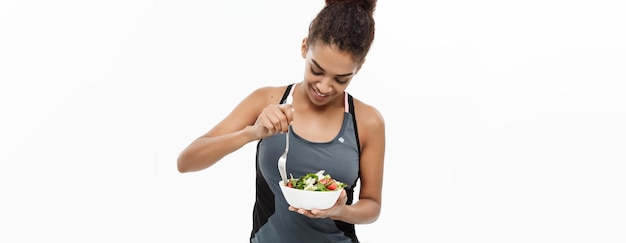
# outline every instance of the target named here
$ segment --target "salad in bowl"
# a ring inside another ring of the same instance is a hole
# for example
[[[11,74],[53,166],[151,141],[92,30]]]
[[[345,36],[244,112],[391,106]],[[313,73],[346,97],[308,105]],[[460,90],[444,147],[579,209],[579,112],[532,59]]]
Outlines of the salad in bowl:
[[[310,173],[305,175],[297,179],[293,179],[293,174],[285,186],[291,188],[303,190],[308,191],[335,191],[343,189],[346,185],[345,183],[338,181],[333,178],[328,174],[324,174],[325,172],[323,169],[314,174]]]
[[[336,180],[328,174],[325,174],[325,170],[321,170],[316,173],[310,173],[296,179],[291,174],[291,178],[285,183],[281,179],[278,183],[285,198],[288,204],[294,207],[308,210],[315,209],[327,209],[333,206],[339,197],[343,188],[347,187],[347,184]]]

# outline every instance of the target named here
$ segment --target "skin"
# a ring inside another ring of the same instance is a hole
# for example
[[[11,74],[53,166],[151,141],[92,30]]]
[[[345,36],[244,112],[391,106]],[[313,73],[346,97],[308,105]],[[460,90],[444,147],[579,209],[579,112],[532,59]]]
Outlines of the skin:
[[[302,43],[301,52],[305,61],[304,80],[296,84],[292,105],[278,105],[286,86],[258,88],[245,98],[220,122],[205,134],[197,138],[180,153],[177,163],[180,173],[199,171],[208,168],[228,154],[232,153],[246,144],[275,134],[286,132],[290,123],[296,133],[305,139],[315,142],[327,142],[334,138],[341,128],[344,112],[344,92],[363,64],[355,61],[350,53],[339,51],[333,45],[317,44],[307,45],[306,37]],[[384,155],[385,149],[385,126],[383,118],[377,109],[354,98],[354,104],[361,147],[360,172],[361,187],[358,202],[346,206],[347,196],[344,190],[334,206],[325,210],[306,210],[289,206],[289,210],[314,218],[329,218],[355,224],[366,224],[376,221],[381,211]]]

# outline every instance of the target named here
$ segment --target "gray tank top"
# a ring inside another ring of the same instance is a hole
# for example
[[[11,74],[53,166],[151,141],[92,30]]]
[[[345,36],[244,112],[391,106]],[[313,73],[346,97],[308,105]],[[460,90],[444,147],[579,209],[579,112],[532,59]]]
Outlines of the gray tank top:
[[[257,145],[256,173],[256,198],[253,215],[253,229],[249,241],[262,243],[267,242],[273,243],[288,242],[358,242],[353,224],[329,219],[312,219],[288,210],[288,206],[277,183],[281,180],[277,166],[277,162],[285,147],[285,134],[277,134],[260,140]],[[359,157],[360,151],[358,137],[352,104],[352,98],[346,91],[345,96],[345,112],[342,126],[339,132],[331,141],[323,142],[311,142],[301,137],[289,127],[290,145],[287,160],[287,173],[293,175],[294,178],[298,178],[308,173],[314,173],[323,169],[334,178],[350,185],[346,190],[349,204],[353,202],[353,191],[359,177]],[[295,84],[290,84],[287,89],[281,101],[283,103],[288,95],[292,95]]]

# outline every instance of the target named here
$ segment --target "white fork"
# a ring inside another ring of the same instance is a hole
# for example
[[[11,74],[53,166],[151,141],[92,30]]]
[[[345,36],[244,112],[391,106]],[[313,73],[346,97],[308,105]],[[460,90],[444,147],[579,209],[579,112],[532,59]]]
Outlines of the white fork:
[[[287,156],[289,148],[289,127],[285,135],[286,138],[285,149],[284,153],[281,156],[278,161],[278,169],[281,177],[284,183],[286,184],[288,180],[286,169]],[[290,94],[286,99],[286,103],[291,105],[292,101],[292,98]]]

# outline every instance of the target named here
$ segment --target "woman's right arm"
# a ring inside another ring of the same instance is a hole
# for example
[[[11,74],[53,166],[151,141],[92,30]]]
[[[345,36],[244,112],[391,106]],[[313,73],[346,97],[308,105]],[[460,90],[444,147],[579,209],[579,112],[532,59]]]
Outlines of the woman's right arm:
[[[267,87],[255,90],[236,106],[230,114],[209,131],[205,134],[197,138],[182,151],[179,156],[177,162],[178,171],[182,173],[198,171],[208,168],[227,155],[237,150],[248,143],[280,131],[273,129],[277,124],[288,122],[292,114],[285,114],[284,118],[279,115],[284,113],[285,107],[277,105],[285,88],[273,87],[271,88]],[[274,119],[278,115],[278,121],[273,124],[270,122],[261,122],[268,120],[268,116]]]

